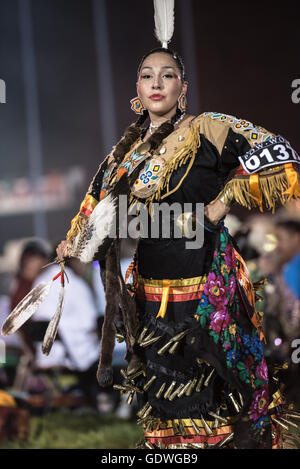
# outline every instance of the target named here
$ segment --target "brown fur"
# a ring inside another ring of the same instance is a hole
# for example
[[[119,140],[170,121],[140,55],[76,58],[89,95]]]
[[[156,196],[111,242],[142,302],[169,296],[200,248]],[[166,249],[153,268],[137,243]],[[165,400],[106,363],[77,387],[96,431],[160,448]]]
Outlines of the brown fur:
[[[118,277],[118,271],[117,266],[119,262],[119,251],[118,246],[119,240],[115,240],[110,246],[107,253],[106,260],[106,308],[104,322],[102,328],[102,333],[100,359],[97,374],[97,378],[100,385],[104,387],[111,386],[113,382],[112,361],[115,342],[116,329],[114,322],[115,317],[119,309],[119,303],[120,289]]]

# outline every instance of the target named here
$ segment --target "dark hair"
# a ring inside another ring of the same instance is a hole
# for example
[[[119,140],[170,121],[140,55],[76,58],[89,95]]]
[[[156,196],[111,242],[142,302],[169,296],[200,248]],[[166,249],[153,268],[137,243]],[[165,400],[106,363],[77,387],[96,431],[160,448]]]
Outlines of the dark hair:
[[[300,221],[296,220],[294,220],[288,219],[290,220],[285,220],[279,221],[276,223],[276,227],[279,228],[283,229],[291,233],[296,233],[300,234]]]
[[[28,241],[24,246],[21,255],[20,261],[21,263],[25,256],[38,256],[44,258],[48,258],[49,254],[45,245],[38,241]]]
[[[33,240],[26,243],[23,248],[19,261],[18,276],[22,271],[24,267],[25,262],[29,257],[36,256],[44,259],[47,260],[49,259],[49,253],[47,247],[40,242],[38,241]]]
[[[185,79],[185,69],[183,61],[181,57],[175,52],[169,49],[164,48],[160,47],[162,48],[156,48],[151,50],[151,51],[144,55],[140,61],[137,72],[138,75],[139,73],[142,65],[145,59],[149,56],[155,53],[165,53],[170,55],[175,61],[181,73],[181,77],[182,83]]]

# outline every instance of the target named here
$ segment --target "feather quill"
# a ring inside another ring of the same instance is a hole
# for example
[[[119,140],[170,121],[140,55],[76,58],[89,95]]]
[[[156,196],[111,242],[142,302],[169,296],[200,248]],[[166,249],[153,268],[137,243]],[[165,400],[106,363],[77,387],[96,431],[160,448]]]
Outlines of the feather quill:
[[[2,327],[1,333],[3,336],[7,336],[17,331],[36,311],[41,304],[45,299],[49,292],[52,284],[52,280],[48,282],[43,282],[30,291],[23,299],[14,309],[7,318],[4,323]]]
[[[168,44],[173,36],[174,30],[174,0],[154,0],[154,12],[155,30],[155,34],[157,38],[161,43],[163,48],[168,48]]]

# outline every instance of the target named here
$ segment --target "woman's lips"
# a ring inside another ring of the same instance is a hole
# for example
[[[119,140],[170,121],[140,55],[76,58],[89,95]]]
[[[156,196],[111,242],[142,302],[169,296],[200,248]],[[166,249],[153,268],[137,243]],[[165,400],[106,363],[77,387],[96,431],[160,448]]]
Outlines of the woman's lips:
[[[158,101],[164,98],[164,96],[159,94],[154,94],[150,96],[150,99],[157,101]]]

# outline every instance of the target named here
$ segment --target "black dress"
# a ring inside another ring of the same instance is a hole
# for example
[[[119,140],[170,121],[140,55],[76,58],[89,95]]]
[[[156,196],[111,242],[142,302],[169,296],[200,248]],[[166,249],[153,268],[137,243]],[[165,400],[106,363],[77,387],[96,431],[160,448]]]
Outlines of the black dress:
[[[255,309],[255,292],[246,266],[239,253],[239,249],[222,220],[215,226],[205,216],[203,225],[204,239],[202,247],[195,249],[186,248],[187,237],[177,238],[174,233],[177,218],[171,217],[171,231],[167,239],[160,233],[155,239],[148,236],[139,239],[131,287],[134,291],[140,324],[135,351],[140,360],[139,368],[127,381],[136,391],[139,410],[137,422],[145,428],[145,438],[139,447],[184,448],[228,447],[245,448],[276,448],[282,445],[282,431],[275,415],[282,415],[284,399],[269,372],[263,353],[261,319]],[[193,120],[185,131],[179,130],[165,139],[157,153],[157,166],[144,165],[132,190],[131,206],[143,202],[149,209],[154,202],[178,203],[186,213],[185,204],[189,203],[194,214],[198,203],[206,205],[219,198],[226,202],[230,198],[247,207],[275,208],[276,204],[298,195],[299,185],[292,187],[290,171],[296,175],[294,166],[298,155],[291,152],[288,142],[247,121],[218,113],[204,113]],[[113,180],[114,171],[104,164],[93,182],[88,196],[98,200],[105,197],[105,192]],[[146,158],[138,150],[141,142],[137,142],[124,159],[121,167],[130,173],[131,168]],[[170,156],[160,168],[160,156],[169,152]],[[235,175],[226,183],[233,169]],[[159,176],[153,175],[157,169]]]

